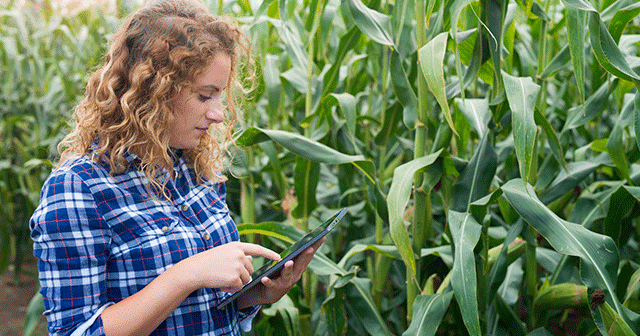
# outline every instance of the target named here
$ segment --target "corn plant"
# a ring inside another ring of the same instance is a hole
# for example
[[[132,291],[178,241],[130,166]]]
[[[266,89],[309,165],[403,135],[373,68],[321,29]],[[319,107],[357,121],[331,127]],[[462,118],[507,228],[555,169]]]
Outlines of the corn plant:
[[[88,12],[79,13],[74,17],[63,18],[51,15],[50,2],[45,2],[38,7],[21,9],[5,4],[0,11],[0,77],[2,81],[0,88],[0,196],[3,205],[0,209],[0,274],[12,268],[14,282],[19,285],[21,275],[25,273],[22,266],[26,256],[30,254],[32,242],[29,233],[28,221],[38,203],[43,181],[51,171],[57,154],[56,145],[67,131],[67,122],[74,105],[82,94],[90,70],[98,61],[103,52],[106,33],[111,31],[115,17],[98,17]],[[26,331],[30,332],[34,329],[42,312],[41,300],[35,296],[27,316]]]
[[[254,204],[257,219],[276,210],[301,222],[327,214],[326,208],[350,207],[352,222],[330,238],[318,260],[311,267],[326,288],[323,295],[305,290],[300,294],[317,300],[291,301],[298,310],[297,321],[313,328],[286,328],[312,334],[467,334],[542,334],[550,332],[635,334],[639,331],[637,301],[637,172],[636,114],[639,109],[637,39],[639,5],[631,1],[521,1],[306,1],[303,9],[291,2],[264,1],[259,7],[239,6],[258,49],[265,87],[250,103],[251,125],[239,138],[239,144],[251,145],[253,161],[243,171],[254,179],[252,201],[271,196],[271,202]],[[282,303],[278,323],[295,326],[295,319]],[[266,333],[278,328],[261,324]]]
[[[640,306],[639,236],[640,194],[640,148],[636,134],[640,123],[639,62],[640,5],[633,0],[477,0],[315,0],[250,2],[242,1],[207,1],[213,12],[235,16],[251,41],[259,79],[257,87],[246,99],[237,155],[230,173],[228,200],[243,237],[279,251],[339,208],[348,207],[349,215],[329,237],[300,284],[279,302],[262,309],[251,334],[258,335],[547,335],[638,334]],[[109,15],[78,14],[78,18],[35,20],[7,9],[0,20],[3,93],[1,100],[3,153],[1,184],[5,206],[0,235],[3,246],[18,240],[22,220],[33,206],[55,144],[63,132],[63,121],[81,92],[83,77],[119,20]],[[22,34],[20,20],[36,27]],[[10,263],[4,249],[0,266]],[[35,78],[29,86],[17,78]]]

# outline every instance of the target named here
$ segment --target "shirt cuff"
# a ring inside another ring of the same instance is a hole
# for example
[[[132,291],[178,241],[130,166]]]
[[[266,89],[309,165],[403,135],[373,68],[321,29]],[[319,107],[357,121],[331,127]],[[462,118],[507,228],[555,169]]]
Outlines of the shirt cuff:
[[[92,326],[100,316],[103,311],[109,306],[115,304],[112,302],[110,302],[100,307],[89,319],[88,319],[77,327],[71,335],[72,336],[81,336],[87,334],[87,330],[88,332]]]
[[[261,305],[257,305],[241,310],[239,310],[239,324],[243,331],[248,332],[251,330],[252,326],[252,321],[253,319],[257,314],[261,307]]]

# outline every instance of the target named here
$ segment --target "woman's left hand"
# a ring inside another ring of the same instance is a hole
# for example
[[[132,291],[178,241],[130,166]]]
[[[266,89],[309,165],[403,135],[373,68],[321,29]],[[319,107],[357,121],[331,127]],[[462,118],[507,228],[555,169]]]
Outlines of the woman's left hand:
[[[315,253],[326,239],[324,236],[323,238],[314,244],[294,259],[286,262],[278,278],[272,279],[265,277],[261,279],[262,284],[266,287],[264,295],[265,303],[273,303],[277,301],[281,298],[299,281],[301,277]]]
[[[294,259],[286,262],[280,273],[279,277],[273,279],[266,277],[261,279],[262,286],[256,286],[251,289],[243,299],[241,295],[239,304],[240,308],[246,307],[257,304],[265,304],[277,302],[299,281],[315,253],[326,239],[324,236],[323,238],[308,248]]]

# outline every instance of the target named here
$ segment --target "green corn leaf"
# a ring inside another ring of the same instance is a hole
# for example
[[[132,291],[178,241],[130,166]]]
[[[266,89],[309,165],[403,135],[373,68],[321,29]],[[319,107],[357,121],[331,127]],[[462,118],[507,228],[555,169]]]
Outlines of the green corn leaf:
[[[627,161],[623,139],[623,133],[627,126],[632,122],[633,118],[634,103],[632,96],[629,94],[625,96],[625,102],[619,116],[618,120],[610,134],[606,144],[607,150],[612,160],[622,177],[627,180],[630,180],[629,171],[629,165]]]
[[[314,274],[321,275],[332,275],[345,276],[349,273],[339,266],[325,255],[319,251],[315,253],[315,254],[308,266],[308,269],[312,271]]]
[[[376,145],[381,146],[385,146],[388,142],[394,135],[397,130],[397,126],[403,116],[404,110],[403,106],[398,102],[386,109],[385,118],[381,122],[382,124],[378,133],[375,139]]]
[[[364,157],[348,155],[339,152],[325,145],[295,133],[273,130],[269,130],[252,127],[244,131],[235,142],[241,146],[248,146],[267,141],[272,140],[294,153],[305,159],[319,163],[338,164],[344,164],[349,163],[355,166],[367,179],[367,183],[373,190],[375,197],[377,210],[382,219],[389,218],[387,212],[384,196],[375,181],[375,167],[371,161],[365,161]],[[306,208],[296,208],[296,215],[302,216],[315,208],[312,199],[316,198],[309,190],[304,190],[308,197],[303,199],[306,203]],[[309,178],[308,182],[312,182],[318,178],[310,175],[313,171],[307,171],[307,173],[297,173]],[[302,188],[302,181],[300,176],[296,182],[296,188]],[[316,186],[318,182],[313,182]]]
[[[505,303],[511,307],[515,307],[518,301],[519,295],[524,281],[525,273],[523,268],[524,262],[524,258],[518,258],[507,267],[507,271],[504,277],[502,284],[498,287],[497,297],[500,297]],[[521,256],[526,252],[526,242],[522,241],[517,243],[518,250],[514,250]]]
[[[431,336],[435,334],[441,321],[449,307],[453,293],[454,292],[450,291],[445,293],[428,295],[421,295],[417,297],[414,302],[413,316],[410,324],[406,331],[402,334],[406,336],[414,335]]]
[[[609,23],[609,31],[614,41],[617,43],[619,42],[623,32],[628,23],[640,14],[640,2],[636,2],[615,12],[615,13]]]
[[[496,309],[499,315],[501,320],[506,324],[510,335],[517,336],[523,336],[527,333],[526,329],[524,325],[520,319],[509,305],[505,301],[500,295],[496,295],[495,299],[496,305]]]
[[[344,268],[347,263],[349,259],[358,254],[367,251],[373,251],[380,254],[390,258],[397,259],[401,259],[401,257],[396,246],[394,245],[373,245],[355,244],[351,249],[346,252],[341,260],[337,265]]]
[[[338,94],[336,93],[330,94],[338,103],[345,118],[347,127],[352,137],[354,137],[356,133],[356,101],[354,96],[348,93],[342,93]]]
[[[426,168],[435,162],[441,151],[413,160],[398,167],[394,171],[394,175],[387,199],[387,203],[391,236],[407,268],[415,277],[416,271],[416,265],[415,258],[408,232],[403,221],[404,212],[410,198],[415,173]]]
[[[468,98],[463,101],[462,99],[456,97],[455,101],[459,109],[462,111],[471,127],[474,129],[481,139],[488,131],[488,125],[492,116],[489,107],[489,103],[487,99],[476,99]]]
[[[256,23],[258,20],[258,19],[267,14],[267,11],[269,7],[274,0],[265,0],[267,1],[263,1],[253,17],[252,25]]]
[[[596,12],[598,12],[597,11],[588,0],[563,0],[564,3],[579,10],[585,11]]]
[[[28,336],[33,335],[40,320],[44,311],[43,296],[38,292],[33,296],[28,305],[25,315],[24,331],[23,335]]]
[[[357,27],[353,27],[352,29],[340,38],[340,40],[337,53],[332,65],[326,73],[323,79],[323,86],[322,96],[325,96],[336,89],[339,83],[340,68],[345,57],[348,51],[354,49],[357,43],[360,38],[361,34]]]
[[[419,60],[424,77],[430,90],[438,102],[443,112],[444,116],[452,131],[457,135],[458,134],[454,126],[446,96],[443,63],[447,44],[448,34],[449,33],[445,32],[438,35],[422,47],[419,51]],[[425,99],[423,96],[418,99]]]
[[[305,71],[308,67],[309,63],[309,59],[302,42],[298,30],[294,28],[292,24],[288,22],[281,22],[278,26],[282,40],[287,50],[287,54],[290,58],[295,67],[302,69]]]
[[[562,129],[561,134],[586,124],[602,113],[602,112],[607,106],[612,91],[617,87],[619,80],[616,79],[612,81],[608,81],[603,84],[592,94],[589,97],[584,104],[584,109],[582,106],[570,108],[567,114],[567,119]]]
[[[459,39],[458,28],[459,17],[461,10],[472,2],[469,0],[455,0],[451,5],[449,12],[451,20],[451,33],[455,40],[455,51],[456,55],[455,59],[456,63],[456,70],[459,75],[463,73],[462,69],[460,53],[460,49],[461,43]],[[460,84],[462,91],[466,86],[466,81],[463,80]]]
[[[444,263],[450,268],[452,267],[453,263],[452,249],[450,245],[442,245],[437,247],[431,248],[425,248],[421,249],[420,253],[420,257],[424,257],[429,255],[433,255],[441,258]]]
[[[617,0],[613,1],[609,1],[603,4],[603,6],[607,6],[600,13],[602,20],[606,22],[610,22],[614,15],[623,8],[632,5],[638,2],[635,0]]]
[[[358,28],[367,36],[374,41],[381,44],[389,46],[395,46],[391,30],[391,25],[389,17],[386,15],[371,9],[364,5],[361,0],[346,0],[346,4]]]
[[[277,63],[278,59],[278,55],[266,55],[265,60],[265,65],[263,75],[268,103],[267,110],[269,114],[269,118],[272,123],[274,123],[280,111],[279,107],[281,106],[280,74]]]
[[[606,302],[603,302],[596,310],[592,310],[592,315],[601,332],[606,335],[617,336],[632,336],[637,335],[620,315]]]
[[[238,225],[238,232],[240,235],[257,234],[276,238],[285,242],[292,244],[303,236],[302,232],[293,226],[275,222],[262,222],[264,223],[252,224],[250,223]]]
[[[636,134],[640,134],[640,91],[635,93],[637,94],[636,95],[634,101],[634,107],[635,105],[634,114],[634,129],[636,133]],[[640,137],[636,136],[636,143],[640,148]]]
[[[320,169],[320,165],[316,162],[298,156],[296,159],[296,163],[294,171],[294,184],[295,192],[298,202],[296,208],[292,211],[292,215],[296,218],[307,218],[317,206],[316,192],[319,180]]]
[[[453,0],[449,8],[449,16],[451,19],[451,23],[450,25],[452,29],[452,35],[457,37],[457,33],[459,18],[461,12],[463,8],[469,5],[473,0]]]
[[[482,18],[485,18],[486,27],[490,36],[488,39],[490,52],[491,52],[491,59],[493,64],[494,78],[500,78],[502,57],[503,26],[504,22],[503,21],[506,14],[507,5],[508,1],[494,0],[488,0],[484,2]],[[498,88],[500,83],[493,83]]]
[[[618,46],[597,13],[592,11],[589,21],[589,29],[592,47],[597,60],[604,69],[616,77],[636,83],[640,80],[640,76],[632,70]]]
[[[488,211],[489,206],[499,200],[502,195],[502,191],[500,189],[496,189],[488,195],[480,199],[473,202],[469,205],[469,209],[473,215],[477,218],[484,218]]]
[[[466,41],[458,45],[460,56],[463,60],[468,60],[468,66],[464,75],[463,84],[464,89],[475,80],[478,76],[490,84],[493,82],[493,76],[491,72],[485,70],[489,67],[483,65],[491,57],[488,46],[488,42],[485,34],[477,34],[477,28],[475,32],[476,36],[474,45],[472,50],[471,47],[471,42]],[[465,46],[468,46],[465,51]]]
[[[345,288],[341,287],[334,287],[330,289],[326,300],[322,304],[322,310],[326,318],[326,330],[321,330],[322,326],[316,330],[316,334],[342,335],[346,335],[348,328],[348,319],[343,298],[345,295]]]
[[[639,202],[640,202],[640,187],[629,186],[625,185],[624,186],[622,182],[617,183],[619,184],[615,184],[613,188],[610,189],[615,190],[617,190],[616,187],[621,186],[625,188],[628,193],[632,196]]]
[[[534,119],[537,125],[541,127],[547,137],[551,151],[556,160],[559,162],[564,170],[567,170],[567,163],[565,159],[564,151],[561,144],[557,134],[555,130],[551,124],[548,120],[540,111],[536,109],[534,113]]]
[[[475,259],[473,251],[480,238],[482,227],[473,217],[470,213],[463,213],[449,210],[448,221],[454,243],[454,265],[451,274],[451,283],[457,301],[460,308],[463,320],[470,335],[476,336],[481,335],[481,331],[478,312],[476,268]]]
[[[626,293],[624,298],[623,305],[629,308],[637,313],[640,312],[640,269],[637,269],[632,275],[627,285]]]
[[[621,232],[624,228],[622,224],[624,218],[632,209],[636,203],[636,199],[633,198],[633,195],[628,192],[628,190],[621,186],[611,196],[609,207],[604,224],[604,234],[612,238],[617,245],[620,246],[620,240]]]
[[[527,334],[526,336],[552,336],[552,334],[547,331],[544,327],[543,327],[536,329]]]
[[[600,192],[594,194],[586,193],[580,196],[580,197],[576,202],[569,216],[569,221],[575,223],[579,224],[587,228],[591,228],[595,221],[606,217],[606,210],[608,207],[609,201],[613,193],[623,183],[620,182]]]
[[[566,7],[568,41],[571,58],[576,79],[577,87],[582,105],[585,103],[585,87],[581,84],[586,82],[584,80],[585,72],[585,54],[584,41],[586,40],[585,36],[586,14],[582,11],[571,6]]]
[[[543,236],[547,239],[550,245],[560,253],[579,257],[581,261],[581,275],[583,283],[590,288],[599,288],[605,290],[607,301],[612,302],[617,311],[628,321],[632,321],[637,328],[638,315],[630,311],[617,300],[615,281],[619,258],[617,247],[611,238],[588,230],[580,225],[563,220],[550,210],[535,196],[535,192],[530,185],[525,186],[522,181],[516,179],[508,182],[502,186],[505,198],[526,221]]]
[[[510,256],[510,246],[521,232],[524,226],[524,221],[519,220],[510,227],[501,249],[497,257],[492,261],[489,255],[490,260],[487,261],[487,266],[491,268],[488,279],[489,283],[487,293],[487,298],[493,298],[496,294],[501,284],[503,284],[504,280],[507,275],[507,270],[510,264],[514,260]],[[521,256],[521,252],[518,252],[517,256]]]
[[[601,165],[591,161],[583,161],[581,162],[572,162],[567,165],[567,170],[560,171],[549,187],[546,189],[545,193],[540,196],[540,200],[545,204],[549,204],[571,190],[592,173]]]
[[[358,317],[358,319],[369,335],[393,335],[382,317],[371,295],[371,280],[355,277],[349,280],[348,284],[348,288],[351,293],[347,302],[345,302],[353,311]]]
[[[280,78],[284,79],[289,84],[298,92],[304,94],[307,90],[309,84],[305,72],[307,71],[302,68],[298,67],[292,67],[292,68],[280,74]]]
[[[512,111],[513,134],[516,154],[520,170],[520,175],[526,185],[533,160],[533,153],[536,142],[536,136],[537,128],[535,122],[534,113],[535,105],[540,87],[536,84],[528,77],[514,77],[504,73],[502,75],[504,82],[506,95]]]
[[[565,3],[574,8],[590,13],[589,24],[589,30],[592,49],[599,63],[606,71],[619,78],[633,82],[636,86],[640,86],[640,76],[632,70],[619,48],[616,41],[607,28],[601,18],[597,10],[586,0],[564,0]],[[614,30],[617,35],[621,29],[617,26],[622,24],[623,21],[627,20],[627,17],[632,15],[635,10],[632,8],[630,12],[621,13],[616,21]]]
[[[498,165],[498,159],[494,150],[489,141],[490,133],[485,133],[476,151],[471,159],[467,164],[459,177],[457,182],[454,187],[454,192],[451,209],[460,212],[468,212],[472,202],[476,201],[489,194],[489,190]]]
[[[321,143],[317,142],[298,134],[284,131],[262,129],[254,127],[250,127],[241,134],[236,141],[239,146],[250,146],[265,141],[272,140],[294,153],[300,156],[313,161],[321,163],[338,164],[350,163],[356,161],[364,161],[364,157],[359,155],[354,156],[341,153]]]
[[[408,129],[414,129],[417,122],[417,113],[416,109],[417,103],[417,98],[402,64],[402,59],[397,51],[393,51],[391,55],[390,66],[390,76],[394,91],[400,102],[404,108],[403,113],[403,120]]]
[[[289,190],[289,182],[286,178],[282,167],[282,163],[278,156],[276,145],[272,142],[264,142],[259,145],[269,159],[270,164],[273,169],[271,173],[272,178],[274,179],[274,183],[277,188],[278,194],[283,197],[287,190]]]
[[[390,18],[391,20],[392,30],[395,34],[395,45],[396,49],[403,58],[414,53],[417,48],[414,36],[415,27],[413,23],[415,8],[416,5],[415,0],[397,0],[394,5],[392,14]]]
[[[569,46],[567,45],[559,52],[556,55],[547,65],[540,75],[539,78],[547,78],[554,73],[559,70],[565,67],[565,66],[571,59],[571,52]]]
[[[12,246],[11,239],[12,236],[8,225],[3,224],[5,223],[0,223],[0,274],[3,274],[8,268],[10,262],[11,250]]]
[[[272,304],[267,308],[263,309],[263,313],[267,316],[271,316],[272,317],[278,314],[281,316],[285,326],[288,335],[298,335],[299,333],[300,325],[299,310],[291,299],[288,295],[284,295],[281,299],[276,302]]]

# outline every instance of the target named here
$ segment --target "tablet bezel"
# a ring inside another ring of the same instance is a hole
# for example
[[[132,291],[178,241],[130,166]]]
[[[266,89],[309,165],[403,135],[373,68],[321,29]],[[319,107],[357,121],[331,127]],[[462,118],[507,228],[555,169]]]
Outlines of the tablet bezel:
[[[262,272],[262,270],[268,263],[264,265],[252,274],[252,280],[248,283],[244,285],[242,289],[234,293],[223,300],[216,305],[216,309],[225,309],[225,307],[244,292],[261,282],[262,278],[273,274],[276,272],[280,271],[286,262],[293,259],[323,237],[336,226],[339,221],[343,218],[347,211],[345,207],[339,211],[339,212],[332,216],[312,231],[307,234],[295,243],[281,253],[281,254],[286,252],[300,242],[305,242],[298,247],[266,270]],[[316,231],[326,225],[327,227],[317,232]]]

